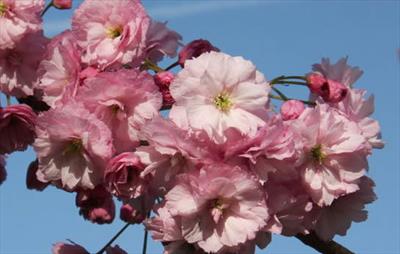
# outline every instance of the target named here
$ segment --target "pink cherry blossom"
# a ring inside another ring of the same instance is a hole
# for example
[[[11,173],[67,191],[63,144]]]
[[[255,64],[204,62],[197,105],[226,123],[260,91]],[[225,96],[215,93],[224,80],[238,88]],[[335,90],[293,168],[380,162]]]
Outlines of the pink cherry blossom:
[[[321,63],[313,65],[313,71],[318,73],[322,75],[326,78],[340,83],[347,87],[351,87],[360,77],[364,72],[358,67],[353,67],[347,64],[348,57],[342,58],[338,60],[335,64],[331,64],[329,58],[322,58]]]
[[[71,9],[72,5],[72,0],[53,0],[52,2],[54,7],[56,7],[58,9]]]
[[[282,117],[283,120],[292,120],[298,118],[304,110],[305,108],[304,103],[300,101],[296,100],[290,100],[283,103],[280,110]]]
[[[103,186],[99,185],[95,189],[91,190],[78,190],[76,197],[76,205],[80,208],[79,212],[85,219],[89,220],[94,223],[102,224],[107,223],[111,223],[115,216],[115,205],[111,195]]]
[[[329,206],[322,208],[314,230],[320,238],[326,241],[330,240],[337,234],[344,236],[350,227],[352,222],[360,222],[367,219],[367,211],[364,209],[366,204],[372,203],[376,198],[373,188],[375,185],[373,181],[365,176],[360,179],[359,190],[355,192],[337,199]]]
[[[111,133],[108,127],[85,109],[82,104],[70,100],[69,103],[57,108],[48,111],[39,116],[36,130],[37,138],[33,145],[38,157],[39,163],[39,170],[42,174],[42,179],[38,179],[45,182],[61,180],[63,188],[69,190],[73,190],[77,187],[88,188],[94,188],[97,184],[102,182],[105,165],[114,153],[114,148],[112,144],[112,140]]]
[[[89,252],[83,247],[75,243],[71,243],[69,244],[61,242],[57,242],[59,243],[54,244],[52,250],[52,254],[89,254]]]
[[[171,93],[176,102],[173,107],[182,107],[186,114],[188,122],[191,128],[195,130],[203,130],[218,143],[224,143],[227,139],[225,132],[228,128],[233,128],[239,130],[241,134],[253,136],[256,132],[258,127],[262,126],[268,112],[267,109],[269,86],[262,75],[251,62],[247,61],[240,57],[232,57],[223,53],[213,52],[203,54],[199,57],[186,62],[185,67],[176,77],[170,88]],[[175,111],[170,111],[171,118],[174,118]]]
[[[76,36],[79,45],[85,53],[82,57],[82,60],[89,65],[97,65],[102,69],[115,63],[124,64],[129,64],[132,62],[140,63],[143,59],[145,55],[146,43],[146,35],[150,24],[150,20],[139,0],[104,1],[90,0],[85,0],[75,12],[72,21],[72,31]]]
[[[108,126],[112,132],[114,145],[118,153],[126,151],[130,151],[139,145],[139,132],[145,122],[157,115],[162,103],[162,99],[157,87],[154,83],[153,78],[149,74],[135,70],[124,70],[122,69],[116,72],[107,72],[101,73],[92,78],[85,79],[85,86],[80,93],[77,99],[82,101],[86,107]]]
[[[5,167],[6,165],[6,160],[4,159],[6,159],[5,155],[0,154],[0,185],[6,180],[7,174]]]
[[[374,98],[375,97],[371,96],[366,99],[365,98],[367,91],[362,89],[350,89],[348,94],[344,100],[336,105],[338,109],[346,114],[349,119],[357,123],[362,132],[362,134],[368,141],[370,145],[374,148],[383,148],[384,143],[381,139],[380,127],[379,122],[369,117],[374,111]]]
[[[77,47],[76,40],[71,32],[67,30],[52,39],[47,48],[46,56],[40,64],[39,69],[39,84],[36,86],[43,91],[43,99],[49,106],[54,107],[64,94],[68,91],[71,97],[76,95],[79,82],[79,73],[81,69],[80,62],[80,53]]]
[[[33,86],[35,85],[37,78],[37,71],[39,64],[43,57],[48,39],[44,37],[41,31],[38,32],[26,34],[16,45],[13,49],[0,49],[0,91],[11,96],[22,97],[33,95]]]
[[[104,177],[106,186],[111,193],[118,197],[127,199],[136,198],[145,193],[151,179],[149,175],[141,177],[141,173],[145,167],[140,161],[139,157],[132,152],[126,152],[118,155],[110,160],[106,168]]]
[[[5,108],[0,108],[0,154],[9,153],[16,151],[24,151],[29,145],[33,143],[35,136],[35,125],[37,121],[37,116],[30,107],[24,104],[17,105],[12,105]]]
[[[19,43],[26,34],[39,31],[42,27],[42,20],[40,16],[42,9],[43,11],[45,0],[0,0],[0,51],[8,48],[10,49],[16,47],[16,44]]]
[[[171,215],[180,220],[182,236],[187,242],[196,244],[206,252],[216,253],[225,247],[235,247],[248,241],[256,238],[257,232],[265,226],[269,216],[262,190],[254,179],[237,166],[235,167],[215,164],[204,168],[200,171],[181,175],[177,177],[177,183],[174,188],[169,191],[165,197],[166,202],[165,205]]]
[[[199,57],[202,54],[208,52],[214,51],[219,52],[220,50],[211,44],[209,41],[201,39],[197,39],[197,40],[192,41],[183,47],[179,53],[179,59],[178,61],[182,68],[183,67],[184,67],[186,61],[195,58]]]
[[[167,23],[163,23],[153,20],[152,19],[146,36],[146,57],[154,63],[156,63],[162,60],[164,56],[175,57],[177,54],[177,49],[179,45],[182,38],[177,32],[171,30],[167,27]]]
[[[346,96],[348,91],[347,87],[341,83],[328,79],[326,83],[321,87],[321,93],[319,94],[323,99],[326,102],[330,103],[334,103],[342,101]]]
[[[303,180],[314,202],[320,206],[329,205],[336,199],[343,195],[358,191],[358,181],[365,173],[368,166],[366,157],[369,152],[366,145],[366,140],[362,135],[361,131],[356,124],[350,121],[336,110],[325,105],[319,105],[315,108],[307,108],[300,117],[293,122],[293,126],[301,137],[303,144],[303,163],[299,168],[301,172]]]

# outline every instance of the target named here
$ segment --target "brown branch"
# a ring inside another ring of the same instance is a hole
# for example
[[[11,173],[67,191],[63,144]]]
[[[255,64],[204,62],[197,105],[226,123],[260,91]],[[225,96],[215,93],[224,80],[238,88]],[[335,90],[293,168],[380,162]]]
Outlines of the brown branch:
[[[295,237],[305,244],[313,248],[319,252],[323,254],[354,254],[353,252],[336,242],[332,240],[326,242],[321,239],[313,232],[311,232],[311,233],[307,235],[299,234]]]

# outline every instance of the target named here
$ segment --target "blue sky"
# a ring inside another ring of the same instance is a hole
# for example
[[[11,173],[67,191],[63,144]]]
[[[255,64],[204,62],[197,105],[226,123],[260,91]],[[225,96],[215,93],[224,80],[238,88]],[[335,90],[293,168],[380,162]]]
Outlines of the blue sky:
[[[185,43],[197,38],[207,38],[223,51],[233,55],[240,55],[250,60],[269,78],[284,74],[303,74],[309,71],[311,64],[319,61],[321,57],[329,57],[334,61],[343,56],[349,56],[349,63],[360,67],[364,70],[364,74],[355,86],[359,88],[365,88],[375,95],[376,109],[374,117],[380,121],[386,146],[384,150],[376,150],[369,160],[370,164],[369,176],[375,180],[378,200],[368,207],[370,217],[366,222],[353,224],[346,237],[336,237],[335,239],[357,253],[400,253],[399,238],[399,194],[400,188],[399,165],[399,124],[400,106],[399,102],[400,90],[399,58],[400,36],[400,1],[192,1],[143,1],[151,16],[161,21],[168,21],[170,27],[182,34]],[[33,254],[49,253],[52,243],[69,239],[86,246],[89,251],[96,252],[117,231],[124,224],[117,219],[112,225],[100,226],[85,222],[79,215],[74,203],[74,195],[51,188],[41,193],[26,190],[25,185],[26,168],[30,161],[34,159],[34,153],[30,150],[22,153],[14,153],[8,160],[8,179],[0,188],[0,253],[26,253]],[[295,239],[275,235],[268,249],[256,253],[314,253],[312,249],[308,248]],[[68,27],[72,11],[51,10],[46,15],[46,34],[52,36]],[[132,226],[116,242],[131,253],[141,253],[143,230],[142,226]],[[161,244],[150,241],[147,253],[162,253]],[[304,96],[304,92],[295,89],[291,96]]]

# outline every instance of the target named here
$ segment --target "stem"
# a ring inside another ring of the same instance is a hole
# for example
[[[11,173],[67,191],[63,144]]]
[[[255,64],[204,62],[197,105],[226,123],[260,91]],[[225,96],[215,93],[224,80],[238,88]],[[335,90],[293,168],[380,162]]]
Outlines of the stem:
[[[145,227],[144,237],[143,241],[142,254],[146,254],[147,252],[147,248],[148,232],[146,228]],[[147,214],[147,218],[149,218],[151,213],[151,212],[150,210]]]
[[[127,223],[120,231],[118,231],[116,235],[108,242],[107,243],[103,248],[96,253],[97,254],[102,254],[116,239],[127,229],[130,224],[131,223]]]
[[[323,254],[354,254],[354,253],[345,247],[336,242],[332,240],[326,242],[322,240],[313,232],[311,232],[311,233],[307,235],[299,234],[295,237],[305,244],[313,248],[319,252]]]
[[[276,88],[272,86],[272,90],[276,92],[276,94],[277,92],[279,96],[285,101],[289,100],[287,96],[286,96],[280,91]]]
[[[142,63],[142,68],[147,69],[153,70],[156,73],[164,71],[165,70],[161,68],[157,65],[149,60],[150,59],[145,59],[143,65]]]
[[[164,69],[167,71],[168,71],[173,68],[179,65],[179,62],[178,61],[170,65],[166,68]]]
[[[291,81],[277,81],[273,84],[291,84],[298,85],[307,86],[307,83],[303,82]]]
[[[50,1],[49,3],[42,12],[41,15],[42,18],[45,14],[50,8],[51,7],[53,6],[53,1]]]
[[[276,83],[277,82],[288,79],[297,79],[305,81],[307,81],[306,77],[302,76],[286,76],[282,75],[282,76],[277,77],[273,79],[270,81],[270,85],[272,85]]]

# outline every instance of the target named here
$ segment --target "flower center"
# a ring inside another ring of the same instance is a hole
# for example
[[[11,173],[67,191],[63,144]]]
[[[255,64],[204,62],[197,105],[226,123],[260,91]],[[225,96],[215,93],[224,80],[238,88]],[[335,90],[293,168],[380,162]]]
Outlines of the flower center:
[[[211,204],[211,214],[213,221],[217,224],[223,216],[224,214],[224,210],[230,206],[220,198],[216,198],[218,199],[213,200]]]
[[[214,98],[214,104],[220,111],[224,112],[228,112],[231,108],[233,104],[228,94],[224,93],[221,93]]]
[[[311,149],[311,155],[314,161],[319,163],[320,165],[326,157],[326,155],[322,150],[322,146],[323,145],[319,144],[315,146]]]
[[[76,139],[72,139],[65,148],[63,152],[63,155],[70,155],[80,153],[83,149],[83,144],[81,139],[75,138]]]
[[[110,38],[114,39],[120,36],[121,35],[123,30],[121,26],[118,26],[114,27],[109,27],[106,31],[107,36]]]
[[[119,105],[115,104],[114,104],[110,106],[110,110],[111,110],[113,115],[116,115],[120,109]]]
[[[0,17],[4,16],[7,10],[7,8],[6,4],[2,1],[0,0]]]

